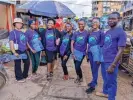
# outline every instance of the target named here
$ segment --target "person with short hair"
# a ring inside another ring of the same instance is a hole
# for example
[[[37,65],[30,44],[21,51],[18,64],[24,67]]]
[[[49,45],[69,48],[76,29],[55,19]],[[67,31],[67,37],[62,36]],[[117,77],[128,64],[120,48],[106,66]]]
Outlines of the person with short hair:
[[[32,65],[32,73],[31,77],[28,78],[31,79],[37,76],[37,73],[38,67],[40,63],[40,53],[43,49],[43,48],[40,38],[39,34],[35,31],[36,25],[34,20],[29,20],[28,24],[29,26],[29,28],[25,33],[27,37],[28,41],[27,45],[28,45],[30,57],[31,57]]]
[[[23,83],[28,76],[29,66],[30,66],[30,62],[26,49],[27,51],[27,40],[26,36],[21,30],[21,29],[23,25],[22,19],[20,18],[15,18],[13,23],[14,29],[15,30],[12,30],[9,34],[10,47],[13,54],[17,57],[19,57],[19,55],[25,53],[27,55],[27,59],[22,59],[24,64],[24,68],[22,72],[21,65],[21,59],[14,60],[15,64],[15,74],[17,82]],[[19,45],[17,46],[19,47],[15,49],[14,43],[15,44]]]
[[[90,62],[92,74],[92,81],[88,84],[89,88],[86,90],[86,94],[87,92],[88,94],[93,92],[94,91],[96,86],[97,86],[98,74],[99,67],[101,62],[101,52],[102,40],[104,35],[104,31],[103,33],[99,28],[100,28],[100,20],[98,18],[94,18],[92,21],[92,31],[89,35],[88,40],[88,57]]]
[[[103,87],[103,91],[101,92],[97,92],[96,95],[99,96],[104,97],[108,97],[108,100],[117,100],[115,99],[117,92],[117,79],[118,73],[119,61],[123,53],[124,49],[126,45],[126,34],[122,28],[121,27],[117,27],[117,25],[119,21],[120,14],[118,12],[114,12],[110,14],[108,19],[108,23],[110,27],[110,28],[106,33],[104,37],[103,48],[102,46],[103,56],[103,64],[102,68],[103,66],[102,76],[104,76],[103,79],[104,82]]]
[[[54,28],[55,22],[55,20],[50,18],[51,19],[48,19],[47,23],[47,27],[43,32],[42,31],[40,35],[41,37],[42,43],[44,47],[44,49],[42,53],[42,55],[45,55],[46,56],[47,66],[47,73],[48,71],[47,76],[47,80],[51,80],[51,79],[53,76],[53,71],[55,63],[55,61],[57,58],[57,54],[58,50],[57,46],[59,46],[60,40],[60,32],[56,29]]]
[[[66,65],[71,53],[71,39],[73,34],[72,31],[72,24],[71,23],[67,23],[65,27],[65,33],[64,31],[63,35],[61,39],[60,46],[59,52],[60,51],[61,60],[61,64],[63,69],[64,75],[63,79],[66,80],[70,79],[69,78],[67,67],[67,65]]]
[[[83,77],[81,67],[81,65],[85,55],[86,55],[87,45],[88,32],[84,29],[85,27],[85,21],[82,19],[81,18],[78,22],[79,28],[79,30],[74,33],[71,41],[71,51],[73,56],[75,67],[76,72],[77,76],[76,80],[73,82],[80,84],[82,81],[83,83]]]

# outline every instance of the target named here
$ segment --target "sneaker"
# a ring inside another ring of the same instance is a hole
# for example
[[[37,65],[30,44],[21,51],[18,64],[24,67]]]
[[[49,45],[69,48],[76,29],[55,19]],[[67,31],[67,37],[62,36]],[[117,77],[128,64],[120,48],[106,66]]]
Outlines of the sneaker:
[[[66,80],[69,80],[69,75],[66,75]]]
[[[23,80],[17,80],[18,83],[22,83],[26,82],[25,79],[21,79]]]
[[[108,98],[108,95],[101,92],[96,92],[96,96],[107,98]]]
[[[88,94],[92,93],[93,91],[94,93],[95,88],[93,87],[91,87],[87,89],[86,92]]]
[[[75,83],[79,83],[83,82],[83,78],[81,78],[77,77],[77,79],[73,82]]]
[[[53,72],[50,72],[50,77],[53,77]]]
[[[47,79],[48,81],[51,80],[52,76],[51,78],[50,72],[48,75],[47,73]]]
[[[69,78],[69,76],[68,75],[64,75],[63,78],[63,80],[68,80]]]
[[[30,75],[30,76],[25,79],[27,80],[32,80],[34,75]]]

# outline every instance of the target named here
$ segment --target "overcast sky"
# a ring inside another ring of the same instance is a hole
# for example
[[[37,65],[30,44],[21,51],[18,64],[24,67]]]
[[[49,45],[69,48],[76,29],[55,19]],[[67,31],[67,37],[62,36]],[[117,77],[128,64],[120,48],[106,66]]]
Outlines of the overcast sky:
[[[92,6],[91,1],[93,0],[53,0],[55,1],[59,1],[63,3],[64,4],[69,8],[79,17],[84,17],[82,16],[89,17],[91,16],[91,12],[92,8],[91,9]],[[36,1],[34,0],[27,0],[30,1]],[[45,0],[40,0],[40,1],[44,1]],[[49,0],[46,0],[47,1]]]
[[[61,2],[64,2],[63,4],[64,4],[70,8],[77,16],[82,17],[82,16],[87,16],[87,17],[90,17],[91,16],[91,10],[93,9],[91,8],[91,0],[55,0],[55,1],[61,1]],[[80,5],[76,5],[76,4],[80,4]],[[65,2],[66,2],[66,3]]]

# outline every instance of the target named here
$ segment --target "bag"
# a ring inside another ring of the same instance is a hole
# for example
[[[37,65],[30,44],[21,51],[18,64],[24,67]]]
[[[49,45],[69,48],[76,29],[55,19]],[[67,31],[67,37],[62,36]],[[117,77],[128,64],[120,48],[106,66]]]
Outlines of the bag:
[[[99,45],[95,45],[95,46],[90,47],[90,51],[91,51],[93,57],[93,61],[100,61],[100,46]]]
[[[18,50],[18,47],[16,35],[15,31],[13,31],[14,33],[15,38],[16,42],[15,44],[14,42],[14,49],[17,50]],[[10,50],[10,44],[9,41],[6,45],[6,48]]]
[[[32,38],[31,41],[33,48],[36,52],[42,51],[44,49],[42,44],[40,39],[39,41],[38,39],[39,37],[34,36],[37,38]]]
[[[79,50],[74,49],[74,52],[75,60],[80,61],[81,61],[84,55],[83,52],[77,51]]]

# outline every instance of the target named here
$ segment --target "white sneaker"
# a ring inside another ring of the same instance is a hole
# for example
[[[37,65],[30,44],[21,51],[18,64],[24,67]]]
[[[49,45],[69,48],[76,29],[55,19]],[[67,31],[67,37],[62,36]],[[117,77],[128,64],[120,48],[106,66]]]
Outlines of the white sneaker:
[[[17,80],[18,83],[22,83],[26,82],[25,79],[21,79],[23,80]]]

